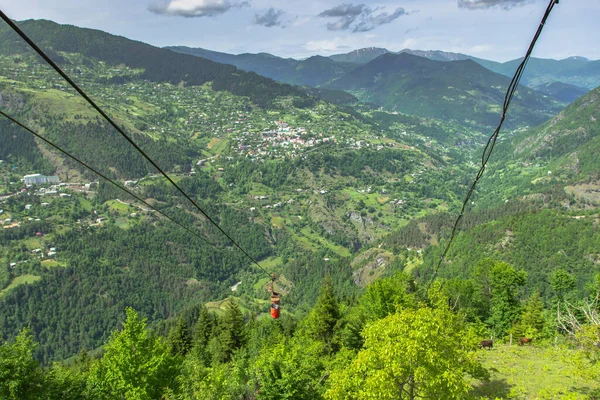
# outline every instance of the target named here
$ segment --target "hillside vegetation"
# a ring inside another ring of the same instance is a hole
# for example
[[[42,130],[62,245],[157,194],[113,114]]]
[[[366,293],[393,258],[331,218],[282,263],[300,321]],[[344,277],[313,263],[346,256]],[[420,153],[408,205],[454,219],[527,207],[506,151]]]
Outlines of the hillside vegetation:
[[[102,61],[114,66],[123,65],[135,69],[144,69],[140,77],[156,82],[168,82],[176,85],[182,82],[188,85],[200,85],[211,81],[214,89],[219,91],[226,90],[238,95],[247,96],[261,106],[266,106],[274,98],[284,95],[306,96],[302,92],[287,85],[280,84],[255,74],[241,72],[234,67],[216,63],[206,59],[178,53],[96,30],[82,28],[66,25],[60,25],[50,21],[40,20],[28,20],[20,23],[20,27],[39,45],[53,54],[57,52],[76,53]],[[0,50],[5,55],[30,53],[26,43],[5,24],[0,29]],[[55,61],[65,61],[59,57]]]
[[[394,110],[410,114],[449,120],[455,120],[462,124],[477,126],[491,126],[497,122],[505,91],[509,81],[506,77],[493,73],[470,60],[446,62],[436,61],[404,53],[402,54],[385,54],[370,62],[357,68],[325,86],[329,88],[346,90],[363,100]],[[512,106],[512,117],[507,122],[507,126],[537,125],[562,108],[559,103],[546,98],[537,92],[521,87]]]

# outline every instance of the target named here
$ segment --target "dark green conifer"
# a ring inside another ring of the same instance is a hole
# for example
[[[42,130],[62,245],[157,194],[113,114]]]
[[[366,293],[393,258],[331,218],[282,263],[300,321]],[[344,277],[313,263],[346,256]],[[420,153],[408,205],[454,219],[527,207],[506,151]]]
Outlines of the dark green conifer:
[[[191,350],[192,344],[192,336],[188,326],[184,319],[180,318],[176,326],[171,329],[168,340],[170,347],[172,355],[177,355],[184,356]]]

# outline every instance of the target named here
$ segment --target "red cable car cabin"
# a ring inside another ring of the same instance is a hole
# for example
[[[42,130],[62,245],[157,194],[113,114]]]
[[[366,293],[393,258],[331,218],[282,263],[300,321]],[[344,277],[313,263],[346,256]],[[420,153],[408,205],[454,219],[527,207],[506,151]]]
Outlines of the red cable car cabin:
[[[270,302],[270,313],[272,318],[274,319],[278,319],[280,315],[280,294],[276,292],[272,291],[271,293]]]

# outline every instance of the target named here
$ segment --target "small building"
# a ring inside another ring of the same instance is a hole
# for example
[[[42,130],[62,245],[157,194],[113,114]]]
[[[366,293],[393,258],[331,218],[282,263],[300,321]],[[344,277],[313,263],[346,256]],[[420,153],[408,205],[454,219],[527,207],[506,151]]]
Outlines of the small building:
[[[25,204],[25,210],[31,210],[32,206],[31,204],[27,204],[26,206]]]
[[[56,184],[60,183],[60,178],[57,176],[47,176],[39,174],[32,174],[28,175],[24,175],[23,182],[27,185],[50,184]]]

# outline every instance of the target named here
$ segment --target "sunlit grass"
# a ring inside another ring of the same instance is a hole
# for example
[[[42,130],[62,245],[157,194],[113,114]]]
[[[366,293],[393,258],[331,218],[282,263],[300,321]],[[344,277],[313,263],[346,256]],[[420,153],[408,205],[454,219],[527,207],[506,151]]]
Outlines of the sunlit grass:
[[[598,382],[587,381],[577,376],[568,361],[573,351],[569,349],[537,346],[497,345],[491,350],[480,350],[479,355],[483,365],[491,371],[491,379],[487,382],[474,383],[473,394],[485,398],[538,399],[589,399],[591,391],[600,389]]]

